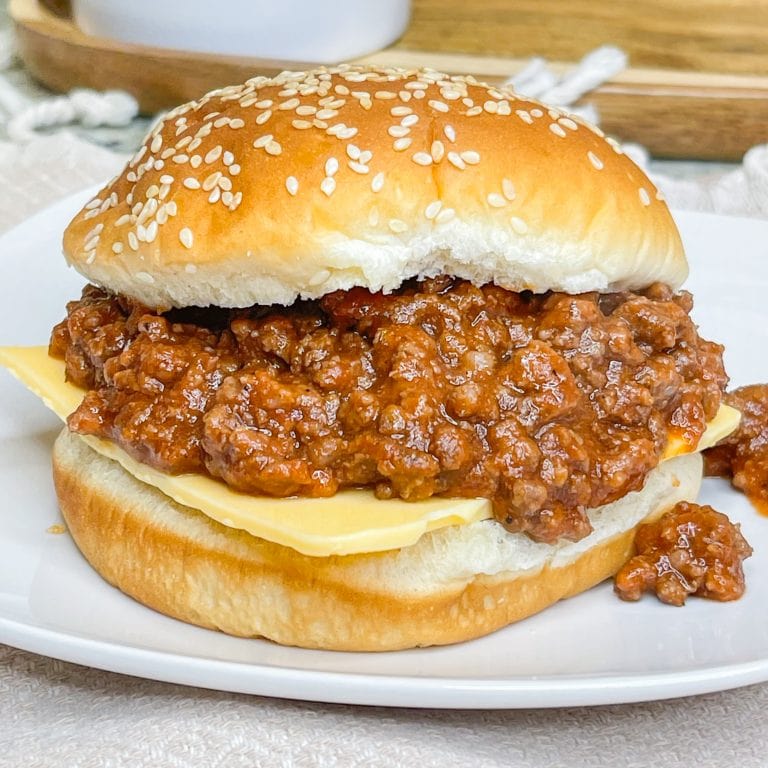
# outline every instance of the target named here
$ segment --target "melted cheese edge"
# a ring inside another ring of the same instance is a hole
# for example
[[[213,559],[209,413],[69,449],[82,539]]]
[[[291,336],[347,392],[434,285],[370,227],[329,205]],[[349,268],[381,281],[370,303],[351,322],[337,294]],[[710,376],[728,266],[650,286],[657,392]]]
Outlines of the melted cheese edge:
[[[294,549],[306,555],[323,556],[376,552],[413,545],[425,532],[452,525],[466,524],[492,517],[491,502],[485,499],[463,499],[435,498],[423,501],[379,500],[368,490],[344,490],[328,498],[281,498],[259,497],[237,492],[220,481],[201,475],[191,474],[171,476],[138,462],[112,442],[89,436],[79,436],[95,451],[117,462],[128,472],[141,481],[156,488],[180,504],[199,510],[211,518],[227,526],[244,530],[253,535]],[[35,347],[0,347],[0,362],[64,421],[80,405],[84,390],[64,381],[64,362],[50,357],[45,346]],[[714,444],[737,428],[741,413],[723,404],[714,420],[709,424],[696,449],[701,450]],[[663,460],[689,452],[691,447],[680,438],[669,444]]]

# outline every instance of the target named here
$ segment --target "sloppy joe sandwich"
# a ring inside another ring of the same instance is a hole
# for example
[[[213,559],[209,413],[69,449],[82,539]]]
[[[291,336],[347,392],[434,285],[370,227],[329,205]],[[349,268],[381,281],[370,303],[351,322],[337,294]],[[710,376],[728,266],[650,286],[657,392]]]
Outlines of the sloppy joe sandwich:
[[[489,633],[612,576],[631,554],[634,529],[698,492],[702,472],[699,452],[736,428],[739,413],[721,402],[726,380],[720,346],[700,337],[690,315],[692,298],[679,290],[688,268],[671,213],[648,178],[599,130],[566,113],[473,80],[426,71],[340,67],[262,78],[213,92],[166,115],[122,172],[78,212],[64,234],[64,256],[90,282],[51,334],[50,348],[2,349],[2,360],[67,422],[54,447],[54,478],[62,513],[78,547],[102,577],[149,607],[202,626],[309,648],[383,650],[456,642]]]

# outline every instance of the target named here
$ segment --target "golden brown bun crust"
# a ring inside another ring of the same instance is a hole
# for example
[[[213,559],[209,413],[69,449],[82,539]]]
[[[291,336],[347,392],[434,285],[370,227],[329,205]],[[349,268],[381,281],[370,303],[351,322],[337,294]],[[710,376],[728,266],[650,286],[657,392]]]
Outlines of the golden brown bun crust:
[[[64,232],[66,258],[91,281],[155,306],[289,304],[298,296],[313,298],[351,286],[391,290],[410,277],[446,273],[515,290],[604,291],[641,288],[658,279],[677,288],[688,273],[681,242],[668,209],[642,171],[595,127],[506,90],[432,72],[342,68],[256,79],[215,92],[173,111],[157,126],[123,172],[86,205]]]
[[[181,620],[241,636],[264,636],[283,644],[335,650],[380,651],[456,642],[479,637],[537,612],[563,598],[578,594],[614,574],[631,554],[635,526],[613,534],[561,567],[545,566],[539,570],[446,578],[417,593],[394,588],[386,579],[366,580],[366,571],[390,567],[399,572],[396,552],[317,559],[218,524],[197,511],[179,505],[132,477],[115,463],[97,454],[65,429],[54,447],[54,477],[62,514],[77,545],[88,561],[108,581],[147,606]],[[701,479],[701,458],[693,455],[666,462],[663,495],[646,501],[641,516],[650,520],[681,499],[695,499]],[[416,558],[417,568],[428,574],[435,541],[424,544],[425,554]],[[635,505],[642,504],[643,493],[633,494]],[[473,525],[497,526],[492,521]],[[445,528],[443,539],[454,534]]]

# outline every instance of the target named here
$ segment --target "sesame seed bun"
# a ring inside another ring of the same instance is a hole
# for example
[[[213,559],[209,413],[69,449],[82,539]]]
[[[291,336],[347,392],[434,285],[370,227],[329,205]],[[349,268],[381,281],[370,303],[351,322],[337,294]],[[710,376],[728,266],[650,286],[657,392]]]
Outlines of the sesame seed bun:
[[[163,613],[188,622],[246,637],[263,636],[283,644],[332,650],[380,651],[458,642],[478,637],[531,615],[562,599],[582,592],[614,574],[631,557],[637,525],[655,519],[679,501],[696,499],[702,476],[701,454],[687,454],[662,463],[649,474],[643,489],[590,512],[594,532],[580,541],[546,545],[506,531],[492,520],[451,527],[424,535],[415,545],[388,552],[315,558],[220,524],[193,509],[178,504],[89,448],[81,439],[64,428],[53,447],[54,479],[63,517],[80,551],[105,579],[139,601]]]
[[[433,72],[340,67],[249,80],[245,84],[222,89],[172,111],[151,133],[124,171],[85,206],[65,231],[64,252],[70,263],[91,281],[154,306],[285,304],[356,286],[389,291],[411,277],[446,274],[516,290],[606,291],[641,288],[658,279],[677,288],[687,275],[687,265],[671,214],[648,178],[603,133],[572,116],[514,95],[511,91]]]

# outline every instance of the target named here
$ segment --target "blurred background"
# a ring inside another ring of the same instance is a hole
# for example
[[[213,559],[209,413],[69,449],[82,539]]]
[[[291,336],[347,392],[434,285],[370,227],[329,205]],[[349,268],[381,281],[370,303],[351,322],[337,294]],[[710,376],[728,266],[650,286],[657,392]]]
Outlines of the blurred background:
[[[0,139],[0,170],[10,163],[16,187],[24,164],[50,152],[71,173],[51,175],[59,195],[112,172],[139,143],[157,113],[214,88],[262,74],[348,60],[403,66],[425,66],[514,86],[521,93],[573,111],[593,121],[626,146],[628,154],[647,168],[676,206],[760,215],[768,214],[768,192],[753,189],[768,184],[768,0],[482,0],[336,0],[324,3],[313,0],[217,0],[215,5],[178,0],[3,0],[0,4]],[[6,203],[0,193],[0,226]]]

